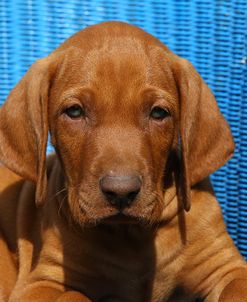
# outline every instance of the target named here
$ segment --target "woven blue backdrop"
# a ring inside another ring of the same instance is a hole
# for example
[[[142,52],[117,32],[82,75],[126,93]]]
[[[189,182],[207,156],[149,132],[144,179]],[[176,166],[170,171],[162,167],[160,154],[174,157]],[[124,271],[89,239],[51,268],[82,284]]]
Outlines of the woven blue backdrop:
[[[214,92],[223,113],[230,123],[235,138],[236,146],[235,156],[227,165],[215,173],[212,177],[217,196],[221,203],[228,229],[232,237],[244,256],[247,258],[247,94],[247,0],[190,0],[171,0],[167,1],[149,0],[138,1],[134,0],[24,0],[0,0],[0,103],[3,103],[8,93],[35,60],[48,54],[70,35],[86,26],[106,20],[123,20],[137,25],[159,38],[178,54],[188,59],[193,63]]]

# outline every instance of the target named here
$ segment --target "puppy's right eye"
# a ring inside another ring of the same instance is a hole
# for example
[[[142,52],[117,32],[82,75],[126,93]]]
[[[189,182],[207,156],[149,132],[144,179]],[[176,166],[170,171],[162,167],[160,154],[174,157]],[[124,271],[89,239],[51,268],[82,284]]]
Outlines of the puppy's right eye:
[[[84,116],[85,114],[85,113],[82,107],[78,105],[74,105],[70,107],[69,107],[64,111],[66,115],[70,117],[72,119],[78,119]]]
[[[150,117],[153,119],[161,121],[170,116],[170,114],[168,110],[166,109],[161,108],[161,107],[156,106],[151,110],[150,115]]]

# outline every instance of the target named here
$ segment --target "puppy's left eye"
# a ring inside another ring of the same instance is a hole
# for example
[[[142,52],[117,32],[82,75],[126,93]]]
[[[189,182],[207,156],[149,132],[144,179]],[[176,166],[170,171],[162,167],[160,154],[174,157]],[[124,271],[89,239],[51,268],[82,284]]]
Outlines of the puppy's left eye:
[[[77,119],[83,117],[85,113],[82,107],[78,105],[74,105],[69,107],[65,110],[65,114],[69,116],[72,119]]]
[[[167,110],[157,106],[156,106],[154,107],[153,107],[150,113],[150,117],[153,119],[158,120],[162,120],[170,116],[170,112]]]

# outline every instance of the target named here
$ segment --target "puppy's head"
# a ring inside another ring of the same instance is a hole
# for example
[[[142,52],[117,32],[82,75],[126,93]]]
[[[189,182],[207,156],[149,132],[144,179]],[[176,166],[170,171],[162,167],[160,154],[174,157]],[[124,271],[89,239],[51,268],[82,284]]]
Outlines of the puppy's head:
[[[10,94],[0,113],[0,158],[10,169],[27,178],[37,182],[36,201],[39,205],[45,201],[46,176],[45,159],[48,130],[64,171],[70,210],[74,218],[80,223],[93,222],[110,217],[129,217],[137,221],[156,221],[161,219],[167,203],[164,195],[174,183],[174,176],[179,169],[179,184],[185,210],[190,210],[190,188],[225,163],[232,154],[234,146],[228,125],[220,113],[213,95],[191,64],[173,54],[158,40],[137,28],[123,23],[111,22],[90,27],[74,35],[49,56],[36,62]]]

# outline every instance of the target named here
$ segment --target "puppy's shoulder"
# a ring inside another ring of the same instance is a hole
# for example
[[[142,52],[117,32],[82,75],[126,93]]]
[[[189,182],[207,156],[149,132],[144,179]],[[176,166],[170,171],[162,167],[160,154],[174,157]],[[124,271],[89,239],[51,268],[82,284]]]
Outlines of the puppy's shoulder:
[[[220,208],[219,204],[217,200],[214,192],[213,187],[209,178],[205,178],[204,180],[192,187],[192,197],[191,195],[192,200],[192,204],[202,210],[204,210],[209,204],[212,208],[212,206],[216,208]]]
[[[221,207],[216,197],[211,183],[209,177],[193,187],[191,192],[192,206],[188,216],[193,223],[193,227],[194,229],[198,227],[200,230],[200,232],[204,229],[208,231],[211,228],[215,230],[215,232],[217,228],[219,232],[225,230],[225,226],[222,213]]]

